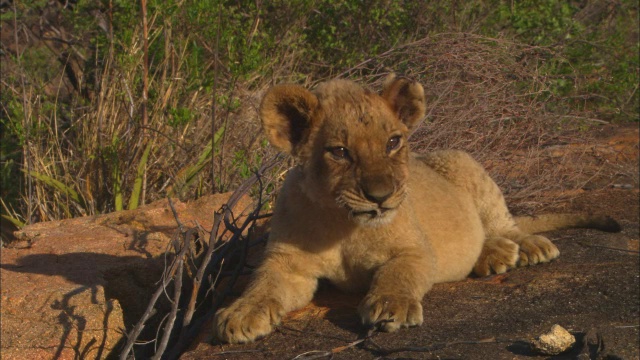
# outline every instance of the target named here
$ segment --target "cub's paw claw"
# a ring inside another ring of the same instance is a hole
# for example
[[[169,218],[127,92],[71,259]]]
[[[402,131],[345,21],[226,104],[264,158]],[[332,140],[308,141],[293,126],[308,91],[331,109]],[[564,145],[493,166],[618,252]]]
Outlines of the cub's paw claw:
[[[550,240],[545,237],[537,235],[531,235],[524,238],[520,243],[520,258],[518,262],[518,266],[523,266],[532,265],[540,263],[548,262],[558,257],[560,253],[557,247]]]
[[[244,301],[240,299],[227,308],[219,310],[216,314],[214,321],[214,330],[218,338],[223,341],[230,343],[244,343],[251,342],[272,332],[273,326],[278,324],[284,314],[283,308],[277,301],[255,302]]]
[[[423,310],[420,301],[410,296],[394,295],[382,295],[368,294],[362,301],[359,306],[358,311],[361,317],[363,324],[368,325],[379,324],[381,331],[392,332],[397,330],[401,327],[407,327],[421,325],[423,321]]]
[[[515,268],[519,257],[519,246],[511,240],[506,238],[488,238],[485,243],[481,254],[474,267],[474,273],[479,276],[487,276],[493,273],[498,274],[504,273],[510,269]]]

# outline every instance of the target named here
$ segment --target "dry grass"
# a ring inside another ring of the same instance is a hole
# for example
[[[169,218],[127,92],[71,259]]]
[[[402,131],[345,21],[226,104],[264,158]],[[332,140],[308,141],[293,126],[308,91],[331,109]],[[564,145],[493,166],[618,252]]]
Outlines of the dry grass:
[[[10,114],[8,121],[19,128],[16,132],[25,136],[21,146],[24,162],[21,175],[24,180],[23,208],[10,209],[5,205],[5,212],[27,223],[90,215],[128,208],[170,195],[188,199],[210,192],[228,191],[250,175],[272,151],[259,142],[259,125],[255,117],[255,95],[242,90],[245,85],[221,70],[216,95],[193,86],[185,44],[194,39],[189,36],[172,35],[171,29],[153,16],[149,21],[151,43],[160,32],[165,34],[165,52],[161,63],[154,65],[154,71],[142,76],[153,98],[148,100],[140,92],[140,71],[145,67],[145,51],[139,37],[134,37],[129,44],[118,44],[123,51],[116,51],[113,41],[95,75],[89,73],[89,66],[74,73],[80,82],[78,91],[72,91],[67,74],[69,66],[53,66],[51,79],[39,78],[20,61],[28,49],[43,49],[49,46],[41,33],[34,32],[26,23],[10,23],[7,30],[14,34],[15,57],[3,57],[3,74],[2,91],[21,101],[19,114],[11,113],[7,104],[3,104],[5,114]],[[62,28],[48,22],[43,33],[55,32],[63,39],[73,37]],[[72,47],[62,42],[53,44],[69,52]],[[134,29],[134,33],[140,34],[142,29]],[[54,52],[49,60],[56,60]]]
[[[10,91],[24,101],[22,127],[37,130],[32,138],[27,138],[22,147],[24,155],[25,206],[12,214],[29,222],[50,220],[109,212],[171,195],[186,200],[206,193],[232,190],[274,152],[261,134],[257,111],[262,94],[273,83],[292,78],[297,66],[305,61],[297,53],[286,50],[274,62],[273,74],[281,74],[278,79],[253,76],[240,80],[221,70],[215,94],[190,86],[186,52],[178,45],[188,42],[189,38],[171,38],[170,30],[151,17],[149,26],[157,32],[166,31],[164,59],[148,75],[148,87],[154,94],[153,101],[146,101],[136,93],[139,70],[145,66],[142,43],[136,38],[124,46],[126,54],[109,51],[90,91],[73,104],[54,102],[63,110],[46,108],[35,82],[3,82],[3,91]],[[562,142],[573,141],[571,137],[561,138],[558,130],[563,128],[563,118],[547,111],[545,104],[550,95],[548,80],[538,75],[537,67],[555,54],[552,49],[528,46],[503,39],[493,39],[469,34],[455,33],[432,36],[389,50],[337,75],[378,88],[383,78],[392,71],[417,79],[425,86],[428,105],[427,121],[413,134],[412,143],[417,152],[450,147],[469,151],[488,168],[511,200],[516,200],[526,212],[536,207],[540,192],[581,186],[572,179],[560,179],[555,166],[546,166],[539,149]],[[7,67],[10,76],[18,80],[28,76],[18,62]],[[313,78],[311,73],[306,78],[294,77],[301,84],[312,86],[326,78]],[[142,107],[148,108],[146,124],[140,121]],[[29,30],[18,26],[13,29],[17,35]],[[289,159],[277,173],[292,165]],[[187,109],[185,114],[175,113],[174,109]],[[128,58],[126,62],[116,61],[116,56]],[[61,67],[58,79],[65,78]],[[149,147],[148,159],[144,154]]]

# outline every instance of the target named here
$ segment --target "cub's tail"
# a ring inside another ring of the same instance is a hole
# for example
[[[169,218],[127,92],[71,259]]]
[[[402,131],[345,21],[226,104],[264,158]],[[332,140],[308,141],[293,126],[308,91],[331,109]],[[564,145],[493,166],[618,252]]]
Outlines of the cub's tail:
[[[607,232],[617,232],[621,231],[621,227],[619,223],[611,217],[605,216],[578,214],[544,214],[533,216],[517,216],[515,219],[517,225],[521,231],[532,234],[554,230],[573,228],[584,228],[595,229]]]

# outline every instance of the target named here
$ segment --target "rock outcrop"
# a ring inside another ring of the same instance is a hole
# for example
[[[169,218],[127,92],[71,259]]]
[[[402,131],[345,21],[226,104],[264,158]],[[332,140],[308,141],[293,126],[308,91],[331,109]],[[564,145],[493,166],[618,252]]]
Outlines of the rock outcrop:
[[[0,270],[1,282],[1,351],[3,359],[45,359],[102,358],[117,354],[126,330],[135,324],[147,305],[150,295],[155,289],[164,267],[164,255],[177,228],[177,224],[166,199],[135,210],[31,225],[16,233],[19,240],[2,249]],[[190,226],[198,224],[207,230],[211,229],[214,214],[227,200],[230,194],[206,196],[191,203],[173,202],[181,223]],[[235,207],[239,212],[251,205],[246,197]]]

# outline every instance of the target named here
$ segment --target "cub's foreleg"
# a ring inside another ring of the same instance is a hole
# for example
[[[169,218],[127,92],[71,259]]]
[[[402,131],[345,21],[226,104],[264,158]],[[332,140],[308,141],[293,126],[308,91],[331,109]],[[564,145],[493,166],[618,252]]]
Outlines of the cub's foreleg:
[[[422,325],[423,320],[423,312],[421,301],[424,295],[432,287],[433,260],[426,255],[415,252],[394,257],[378,269],[375,274],[369,291],[358,307],[358,311],[364,324],[371,325],[379,323],[382,330],[391,332],[403,327]]]
[[[279,324],[283,316],[288,312],[304,306],[311,301],[317,286],[317,278],[311,276],[297,266],[291,255],[270,254],[265,261],[257,270],[251,283],[242,296],[227,308],[218,311],[214,322],[215,330],[219,339],[231,343],[242,343],[249,342],[272,332],[274,326]]]

